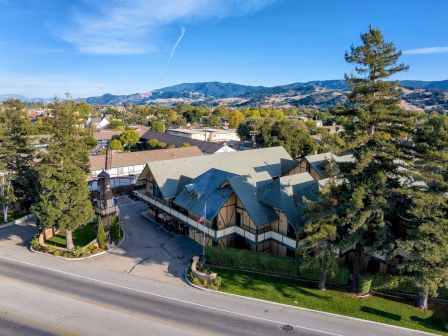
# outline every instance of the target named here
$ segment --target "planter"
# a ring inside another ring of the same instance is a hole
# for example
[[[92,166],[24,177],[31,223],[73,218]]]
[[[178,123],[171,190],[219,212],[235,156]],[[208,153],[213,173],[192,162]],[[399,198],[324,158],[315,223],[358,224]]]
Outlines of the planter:
[[[33,253],[44,254],[49,255],[54,257],[72,261],[88,259],[103,255],[111,251],[121,245],[125,238],[125,232],[124,228],[120,224],[120,228],[122,235],[120,241],[117,245],[109,247],[106,251],[98,251],[94,253],[83,256],[77,257],[74,255],[70,257],[61,255],[55,255],[54,252],[56,251],[60,251],[69,253],[73,253],[73,251],[70,251],[65,248],[46,244],[44,243],[43,245],[39,244],[39,249],[33,248],[33,244],[31,244],[30,249]],[[97,248],[98,246],[96,238],[94,240],[82,248],[84,249],[89,246],[95,245]],[[39,241],[41,238],[42,232],[39,236]]]
[[[202,284],[206,281],[208,285],[212,285],[215,281],[217,276],[217,273],[209,273],[209,274],[202,272],[197,269],[197,265],[199,261],[199,257],[195,256],[192,260],[191,269],[192,275],[198,279],[199,279]]]

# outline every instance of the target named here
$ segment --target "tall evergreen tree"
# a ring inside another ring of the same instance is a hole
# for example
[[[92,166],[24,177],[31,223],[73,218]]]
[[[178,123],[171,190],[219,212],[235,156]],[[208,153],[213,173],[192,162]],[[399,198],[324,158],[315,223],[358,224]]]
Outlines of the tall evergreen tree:
[[[0,122],[1,126],[0,133],[0,165],[2,170],[5,174],[2,180],[3,197],[6,203],[11,203],[13,199],[20,201],[28,209],[34,200],[35,194],[35,176],[33,168],[33,149],[30,143],[31,127],[31,123],[22,103],[18,100],[13,99],[4,102],[5,109],[0,114]]]
[[[353,263],[353,289],[357,290],[361,262],[364,250],[379,251],[386,254],[393,251],[395,242],[394,233],[395,229],[394,225],[398,194],[394,190],[400,187],[400,173],[398,159],[403,158],[401,144],[408,139],[413,128],[413,114],[399,109],[400,91],[397,81],[390,81],[389,77],[409,68],[398,62],[401,52],[397,51],[393,43],[385,41],[380,30],[370,26],[369,31],[361,35],[362,45],[353,47],[346,54],[347,63],[355,64],[355,74],[345,76],[351,91],[349,97],[351,105],[338,111],[346,119],[345,130],[346,149],[353,153],[355,161],[340,165],[341,181],[333,198],[338,201],[339,231],[345,245],[355,247],[355,259]]]
[[[406,252],[404,260],[400,267],[403,273],[411,280],[418,291],[419,298],[418,302],[418,306],[424,309],[428,308],[428,295],[437,296],[438,290],[442,287],[448,287],[448,200],[446,194],[427,190],[413,192],[410,206],[406,214],[406,238],[399,241],[398,246]]]
[[[405,229],[404,235],[399,242],[399,247],[406,251],[406,256],[400,268],[405,275],[410,279],[418,290],[419,299],[418,306],[426,310],[428,304],[428,295],[436,296],[440,287],[448,287],[448,117],[434,114],[430,116],[421,124],[417,128],[414,139],[416,154],[415,166],[409,173],[409,178],[413,180],[418,179],[420,183],[411,184],[404,194],[408,196],[408,206],[402,219],[402,225]]]
[[[39,194],[37,202],[33,208],[40,227],[55,227],[66,232],[67,249],[73,249],[72,231],[85,224],[93,218],[93,210],[89,196],[86,175],[88,168],[88,154],[82,131],[78,124],[78,117],[75,109],[76,105],[72,102],[67,101],[62,103],[58,102],[53,105],[51,125],[52,135],[48,149],[48,153],[43,157],[37,168],[38,176],[38,186]]]
[[[333,179],[328,185],[322,188],[318,200],[314,202],[306,200],[305,207],[307,215],[304,232],[306,236],[302,245],[305,251],[308,261],[319,266],[319,290],[326,290],[326,283],[328,275],[337,264],[336,259],[339,240],[337,222],[338,218],[334,206],[334,201],[331,197],[331,189],[335,187],[335,182]]]

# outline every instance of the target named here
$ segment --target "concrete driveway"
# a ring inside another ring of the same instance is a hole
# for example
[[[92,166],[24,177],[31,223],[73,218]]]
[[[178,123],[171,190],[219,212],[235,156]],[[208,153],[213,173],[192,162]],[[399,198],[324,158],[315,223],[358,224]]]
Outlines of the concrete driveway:
[[[88,264],[95,268],[131,274],[137,276],[160,281],[179,284],[184,283],[184,272],[193,255],[202,253],[201,247],[187,237],[168,232],[161,228],[155,223],[143,217],[141,213],[147,209],[146,205],[139,201],[134,201],[127,197],[119,197],[118,201],[126,234],[126,238],[121,245],[105,255],[94,257],[89,259],[71,262]],[[0,229],[0,245],[1,249],[29,251],[30,242],[38,231],[32,222]]]
[[[25,251],[29,250],[30,242],[38,232],[34,222],[23,222],[25,223],[9,226],[11,227],[1,228],[0,231],[0,247],[13,250],[20,250]]]
[[[118,247],[109,253],[101,256],[81,261],[80,262],[92,265],[94,267],[126,273],[159,281],[175,283],[179,284],[184,282],[183,278],[185,269],[189,263],[193,255],[201,253],[201,247],[197,244],[185,236],[175,234],[161,229],[156,223],[149,221],[140,214],[147,209],[146,205],[139,201],[135,201],[127,197],[119,197],[118,201],[120,209],[120,215],[123,221],[123,225],[126,231],[126,237],[123,243]]]

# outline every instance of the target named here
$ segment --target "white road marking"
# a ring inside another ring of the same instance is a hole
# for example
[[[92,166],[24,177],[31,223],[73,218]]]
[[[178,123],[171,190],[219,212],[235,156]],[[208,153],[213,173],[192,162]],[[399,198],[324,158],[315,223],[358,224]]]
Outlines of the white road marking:
[[[137,289],[130,287],[115,284],[100,280],[71,273],[49,267],[39,265],[11,258],[0,256],[0,259],[2,259],[39,268],[58,273],[78,278],[103,284],[109,286],[119,288],[144,294],[150,296],[152,296],[185,304],[190,305],[197,306],[202,308],[209,309],[226,313],[238,316],[272,323],[281,325],[288,324],[300,329],[316,332],[328,335],[337,336],[345,336],[340,334],[307,327],[269,319],[264,318],[246,314],[235,312],[224,309],[209,306],[184,300],[170,297]]]

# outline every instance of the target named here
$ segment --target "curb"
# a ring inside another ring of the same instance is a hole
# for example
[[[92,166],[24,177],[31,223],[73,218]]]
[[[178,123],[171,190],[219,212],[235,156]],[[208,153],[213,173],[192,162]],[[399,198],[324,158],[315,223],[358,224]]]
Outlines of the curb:
[[[116,248],[120,246],[122,244],[126,237],[126,232],[123,226],[120,223],[120,226],[123,232],[123,237],[119,243],[119,244],[108,250],[99,252],[95,254],[89,256],[76,258],[69,258],[61,256],[55,256],[48,253],[43,252],[34,250],[32,246],[29,246],[29,250],[34,253],[45,255],[71,261],[79,261],[101,256],[106,254],[112,251]]]
[[[439,335],[427,332],[398,326],[369,320],[362,319],[354,317],[321,311],[308,308],[300,307],[271,301],[244,296],[225,292],[217,290],[207,289],[209,288],[200,287],[192,283],[188,277],[187,272],[188,266],[185,271],[184,276],[185,280],[190,286],[200,290],[217,294],[226,296],[230,296],[263,303],[272,304],[282,307],[312,312],[335,317],[348,319],[356,321],[368,323],[381,326],[395,328],[424,335]]]
[[[27,220],[31,220],[34,216],[32,214],[28,214],[24,216],[16,219],[7,223],[1,224],[0,225],[0,229],[6,228],[10,227],[14,225],[19,225],[23,223],[27,222]]]

